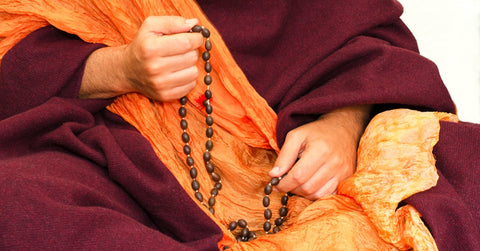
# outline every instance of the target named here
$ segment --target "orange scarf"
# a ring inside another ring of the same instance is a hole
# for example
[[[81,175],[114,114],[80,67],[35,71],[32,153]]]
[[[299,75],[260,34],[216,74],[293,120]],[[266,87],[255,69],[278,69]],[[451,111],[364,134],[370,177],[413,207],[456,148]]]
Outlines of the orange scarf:
[[[315,250],[410,249],[429,250],[436,249],[435,242],[414,208],[406,206],[396,210],[398,203],[406,197],[434,186],[437,179],[432,152],[434,144],[438,141],[439,119],[456,120],[453,116],[440,113],[422,113],[405,110],[388,112],[373,120],[360,144],[357,173],[339,186],[338,194],[312,203],[300,197],[292,197],[289,202],[289,215],[281,233],[261,237],[248,243],[236,243],[226,227],[229,222],[242,218],[248,220],[250,230],[261,230],[263,223],[263,188],[269,181],[268,172],[274,163],[278,149],[275,138],[276,115],[263,98],[257,94],[235,62],[219,34],[193,0],[146,0],[140,1],[108,0],[4,0],[0,5],[0,57],[19,41],[31,32],[49,24],[69,33],[75,34],[85,41],[115,46],[127,43],[132,39],[144,19],[152,15],[177,15],[189,18],[198,18],[201,24],[209,28],[214,46],[211,61],[214,71],[212,88],[214,113],[213,162],[222,178],[223,187],[217,198],[215,217],[211,215],[205,207],[199,204],[224,232],[224,237],[219,243],[219,249],[226,245],[235,250]],[[155,103],[142,95],[132,93],[117,98],[107,109],[121,116],[140,131],[150,142],[157,155],[196,202],[191,187],[181,139],[180,118],[177,113],[180,103]],[[189,95],[188,112],[189,132],[195,163],[202,163],[205,139],[205,116],[201,104],[204,87],[200,83]],[[208,195],[213,183],[204,169],[200,165],[198,179],[201,185],[200,193]],[[273,219],[277,217],[281,194],[274,193],[272,198]]]

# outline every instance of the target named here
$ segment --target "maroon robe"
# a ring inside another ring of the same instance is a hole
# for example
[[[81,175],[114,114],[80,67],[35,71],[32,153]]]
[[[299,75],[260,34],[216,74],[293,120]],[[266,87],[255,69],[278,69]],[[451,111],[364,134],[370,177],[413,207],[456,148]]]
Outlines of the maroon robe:
[[[0,76],[0,248],[21,249],[73,248],[92,249],[111,249],[214,250],[222,232],[194,203],[154,153],[149,143],[128,123],[105,109],[112,100],[81,100],[77,98],[85,61],[89,54],[103,45],[85,43],[50,26],[34,32],[7,53],[2,62]],[[199,4],[219,30],[240,66],[256,89],[279,114],[278,137],[281,145],[288,130],[313,120],[323,113],[341,107],[358,104],[376,104],[375,112],[397,107],[455,112],[455,108],[434,64],[418,54],[415,41],[399,18],[402,8],[396,1],[375,0],[321,1],[260,1],[202,0]],[[440,250],[478,250],[480,207],[479,196],[480,126],[468,123],[442,123],[440,141],[434,150],[441,179],[436,187],[407,199],[407,203],[414,205],[422,214],[435,239]]]

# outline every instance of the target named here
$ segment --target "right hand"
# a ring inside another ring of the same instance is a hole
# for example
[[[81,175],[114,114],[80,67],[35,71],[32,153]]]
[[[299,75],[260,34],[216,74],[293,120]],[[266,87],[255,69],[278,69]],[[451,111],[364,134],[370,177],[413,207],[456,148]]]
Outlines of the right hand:
[[[125,47],[124,56],[123,70],[131,92],[138,92],[156,100],[166,102],[178,99],[189,93],[196,86],[196,79],[199,73],[196,65],[199,55],[198,48],[203,44],[203,38],[201,34],[197,33],[187,33],[191,28],[199,22],[195,19],[186,19],[182,17],[174,16],[151,16],[145,20],[132,41]]]

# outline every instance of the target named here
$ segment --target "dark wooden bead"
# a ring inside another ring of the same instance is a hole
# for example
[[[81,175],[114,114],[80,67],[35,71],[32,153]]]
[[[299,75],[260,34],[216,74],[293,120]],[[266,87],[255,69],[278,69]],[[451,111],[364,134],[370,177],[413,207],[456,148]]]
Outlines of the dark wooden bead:
[[[274,186],[278,185],[280,180],[278,177],[275,177],[271,179],[270,184]]]
[[[213,110],[212,106],[209,104],[206,106],[205,105],[205,110],[207,114],[211,114]]]
[[[281,200],[281,204],[284,206],[286,206],[288,202],[289,197],[287,196],[289,195],[286,195],[282,196]]]
[[[200,201],[201,202],[203,202],[203,197],[201,193],[199,192],[195,192],[195,195],[196,199]]]
[[[266,221],[263,225],[264,232],[265,231],[267,232],[270,231],[271,227],[271,223],[268,221]]]
[[[256,234],[252,231],[251,230],[248,237],[248,241],[250,241],[256,239]]]
[[[190,140],[189,134],[187,132],[183,132],[182,135],[182,140],[184,143],[188,143]]]
[[[268,207],[270,204],[270,200],[269,196],[265,196],[263,199],[263,203],[264,207]]]
[[[204,51],[202,54],[202,58],[204,61],[208,61],[210,58],[210,52],[208,51]]]
[[[212,173],[214,172],[214,167],[212,163],[210,162],[206,162],[205,165],[207,172]]]
[[[272,187],[269,183],[268,185],[266,185],[264,189],[264,193],[267,195],[270,195],[272,192]]]
[[[212,126],[214,122],[212,117],[209,115],[207,116],[206,117],[206,123],[208,126]]]
[[[211,76],[210,75],[206,75],[204,78],[204,82],[206,85],[210,85],[211,84],[213,80]]]
[[[243,228],[240,234],[243,238],[248,237],[250,232],[248,228]]]
[[[211,190],[211,195],[213,196],[217,196],[218,194],[218,190],[214,188]]]
[[[239,219],[237,222],[239,227],[244,228],[247,226],[247,222],[243,219]]]
[[[206,95],[204,96],[208,99],[211,99],[212,97],[212,92],[210,90],[206,90],[204,94]]]
[[[209,103],[209,100],[207,99],[205,99],[202,103],[202,104],[205,108]]]
[[[185,95],[184,97],[180,98],[180,102],[183,106],[184,105],[186,104],[188,99],[187,98]]]
[[[212,67],[210,62],[206,62],[204,68],[206,73],[210,73],[212,71]]]
[[[186,161],[188,166],[193,166],[194,164],[194,159],[191,157],[187,157]]]
[[[211,151],[213,148],[213,142],[211,140],[207,140],[205,146],[207,150]]]
[[[219,183],[219,182],[215,184],[214,187],[215,189],[220,190],[222,189],[222,183]]]
[[[228,227],[229,230],[232,231],[236,229],[237,227],[237,222],[233,221],[235,222],[231,222]]]
[[[204,29],[199,25],[195,25],[192,29],[191,28],[192,32],[200,32]]]
[[[206,130],[206,135],[209,139],[210,138],[213,136],[213,128],[212,127],[208,127]]]
[[[197,169],[194,167],[193,166],[190,170],[190,175],[192,179],[195,179],[197,177],[198,173]]]
[[[209,152],[205,152],[203,155],[203,158],[205,162],[207,162],[211,160],[211,154]]]
[[[184,107],[180,107],[178,113],[179,111],[179,114],[181,118],[185,118],[187,113],[186,109]]]
[[[215,197],[210,197],[208,201],[209,206],[212,207],[214,206],[216,201],[215,202]]]
[[[193,180],[191,184],[192,188],[192,189],[196,191],[200,189],[200,185],[198,181],[197,180]]]
[[[240,236],[236,236],[236,241],[238,242],[242,242],[243,240],[242,241],[242,236],[238,235]]]
[[[281,226],[283,223],[284,222],[282,218],[277,218],[275,221],[275,225],[277,226]]]
[[[203,27],[202,32],[201,30],[202,35],[206,38],[209,38],[210,36],[210,32],[207,28]]]
[[[214,215],[215,213],[215,211],[213,207],[210,207],[209,209],[210,213]]]
[[[277,226],[276,225],[273,229],[273,233],[278,233],[280,230],[281,229]]]
[[[210,40],[208,38],[205,42],[205,49],[209,51],[212,49],[212,44]]]
[[[212,174],[211,172],[212,179],[216,182],[220,181],[221,179],[220,175],[214,172]]]
[[[265,208],[264,215],[265,219],[267,219],[267,220],[272,218],[272,214],[271,210],[267,208],[266,210]]]
[[[223,250],[227,250],[231,248],[229,246],[225,246],[224,245]]]
[[[285,207],[281,207],[279,210],[279,214],[281,217],[285,217],[287,215],[288,211],[289,210]]]
[[[189,145],[185,145],[183,148],[184,153],[187,155],[189,155],[191,153],[191,149]]]
[[[188,122],[184,119],[183,118],[180,122],[180,125],[183,130],[186,130],[188,127]]]

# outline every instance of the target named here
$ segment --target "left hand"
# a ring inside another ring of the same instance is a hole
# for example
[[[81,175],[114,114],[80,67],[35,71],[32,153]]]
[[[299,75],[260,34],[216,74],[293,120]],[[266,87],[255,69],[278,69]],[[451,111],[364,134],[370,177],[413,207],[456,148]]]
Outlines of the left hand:
[[[268,173],[272,177],[279,177],[288,172],[288,173],[275,188],[282,192],[291,192],[295,194],[303,196],[311,200],[315,200],[334,193],[339,183],[353,174],[356,166],[356,155],[359,138],[363,133],[370,109],[370,106],[356,106],[338,109],[323,115],[317,120],[299,127],[289,132],[286,137],[285,142],[279,153],[274,168]]]

